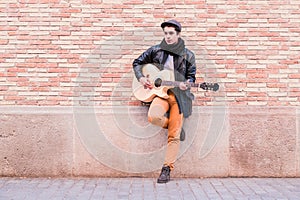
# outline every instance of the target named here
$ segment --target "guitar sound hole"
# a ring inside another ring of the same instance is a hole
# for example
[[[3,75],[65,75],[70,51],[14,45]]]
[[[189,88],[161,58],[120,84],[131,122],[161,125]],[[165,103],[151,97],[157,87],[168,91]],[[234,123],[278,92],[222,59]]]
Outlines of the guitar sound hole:
[[[154,83],[155,87],[160,87],[162,83],[162,79],[161,78],[157,78]]]

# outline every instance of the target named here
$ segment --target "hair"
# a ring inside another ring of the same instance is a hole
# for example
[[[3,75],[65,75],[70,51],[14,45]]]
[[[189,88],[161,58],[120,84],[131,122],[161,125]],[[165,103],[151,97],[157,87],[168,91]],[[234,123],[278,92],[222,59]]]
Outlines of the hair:
[[[163,29],[163,31],[165,27],[171,27],[175,28],[175,29],[177,36],[180,32],[177,26],[173,25],[166,25]]]

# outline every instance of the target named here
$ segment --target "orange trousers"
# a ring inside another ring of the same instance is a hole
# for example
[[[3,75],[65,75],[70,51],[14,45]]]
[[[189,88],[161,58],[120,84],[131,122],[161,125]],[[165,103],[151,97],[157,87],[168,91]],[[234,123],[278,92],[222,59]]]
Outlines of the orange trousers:
[[[169,99],[164,99],[159,97],[155,97],[152,102],[149,109],[148,114],[148,118],[149,122],[153,124],[164,128],[168,128],[168,140],[165,158],[164,166],[169,166],[171,170],[173,170],[175,161],[176,161],[179,150],[180,144],[180,136],[181,130],[183,123],[183,113],[180,114],[179,108],[175,96],[172,92],[169,92]],[[169,118],[164,115],[169,111]]]

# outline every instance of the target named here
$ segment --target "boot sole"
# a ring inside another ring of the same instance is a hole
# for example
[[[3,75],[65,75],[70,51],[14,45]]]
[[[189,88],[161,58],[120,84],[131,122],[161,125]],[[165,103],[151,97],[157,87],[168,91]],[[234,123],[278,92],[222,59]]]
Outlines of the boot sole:
[[[166,183],[170,181],[170,179],[166,180],[157,180],[157,183]]]

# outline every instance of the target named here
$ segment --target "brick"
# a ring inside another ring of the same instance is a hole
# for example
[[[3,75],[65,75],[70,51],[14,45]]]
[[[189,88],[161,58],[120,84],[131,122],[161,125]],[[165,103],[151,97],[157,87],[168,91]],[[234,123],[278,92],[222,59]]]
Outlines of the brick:
[[[288,78],[293,79],[300,79],[300,73],[296,74],[290,74],[289,73]]]

